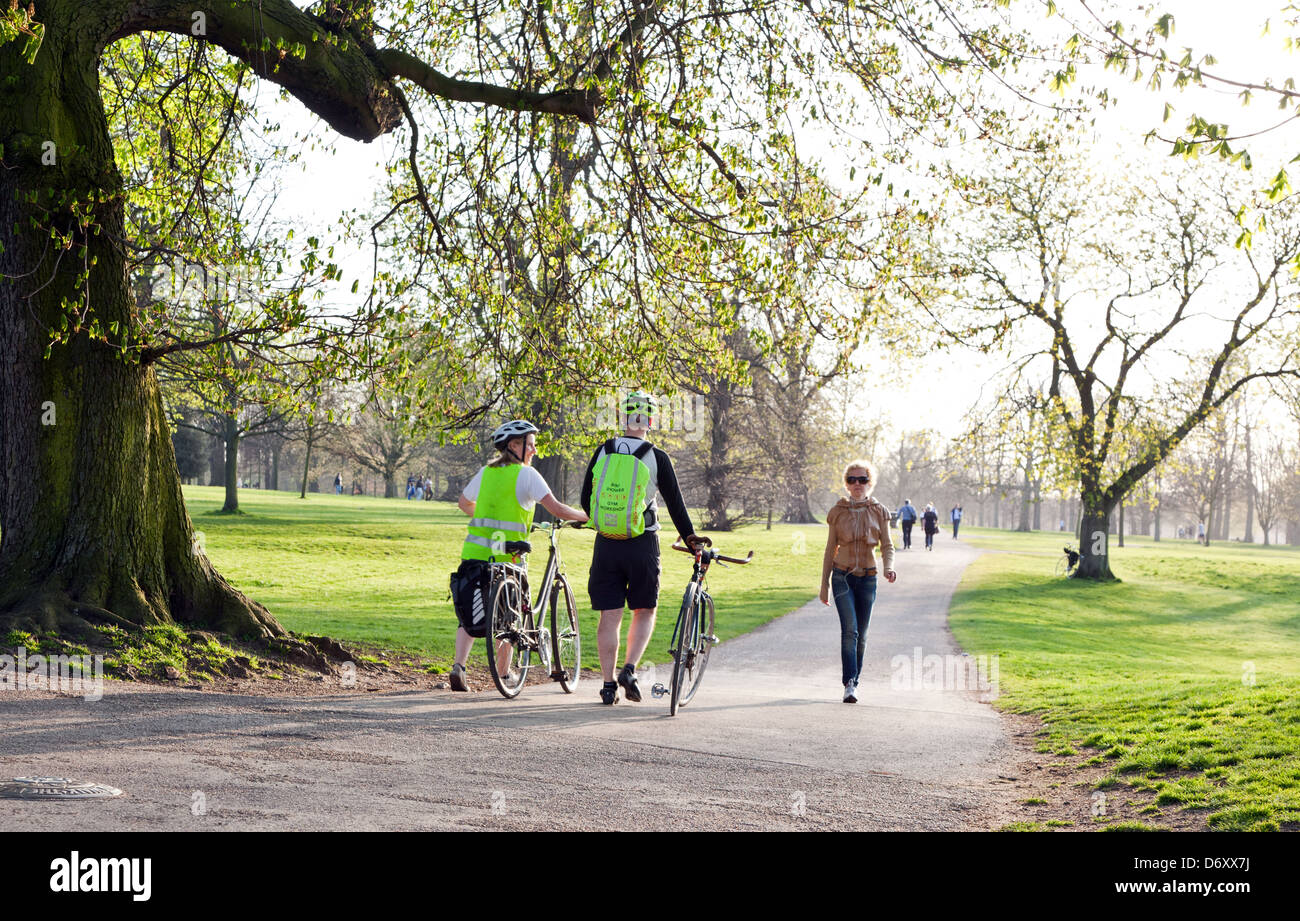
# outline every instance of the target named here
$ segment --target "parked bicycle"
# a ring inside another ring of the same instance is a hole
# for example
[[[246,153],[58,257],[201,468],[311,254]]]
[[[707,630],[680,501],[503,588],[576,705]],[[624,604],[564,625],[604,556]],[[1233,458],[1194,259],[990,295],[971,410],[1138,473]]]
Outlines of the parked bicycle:
[[[558,526],[583,527],[579,522],[534,523],[531,531],[547,531],[551,550],[535,603],[528,602],[526,576],[522,567],[511,563],[492,563],[488,605],[489,625],[486,644],[489,670],[498,689],[507,699],[517,697],[527,681],[534,653],[553,681],[559,682],[566,693],[574,692],[580,677],[581,640],[577,609],[572,590],[564,574],[558,544]],[[533,551],[529,541],[506,541],[503,547],[507,553],[525,555]]]
[[[1081,555],[1071,547],[1066,545],[1062,558],[1058,558],[1055,568],[1055,575],[1062,577],[1067,577],[1072,575],[1074,570],[1077,566]]]
[[[713,549],[709,538],[700,538],[694,550],[677,541],[672,545],[673,549],[694,554],[693,574],[686,589],[670,643],[670,652],[674,661],[669,689],[660,683],[653,685],[652,694],[656,699],[668,694],[670,698],[669,715],[676,715],[677,710],[691,701],[698,690],[712,647],[720,641],[714,633],[714,602],[705,585],[708,568],[715,561],[724,566],[728,563],[744,565],[752,561],[753,551],[744,559],[730,558]]]

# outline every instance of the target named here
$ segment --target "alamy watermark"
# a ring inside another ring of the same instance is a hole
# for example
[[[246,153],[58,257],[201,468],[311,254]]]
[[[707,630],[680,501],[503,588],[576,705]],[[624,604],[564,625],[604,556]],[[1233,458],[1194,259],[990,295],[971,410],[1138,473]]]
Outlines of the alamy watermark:
[[[164,266],[156,293],[161,299],[174,302],[183,301],[187,298],[195,298],[208,303],[225,303],[246,302],[258,300],[264,288],[262,270],[244,266],[212,266],[189,262],[178,257],[168,266]]]
[[[138,902],[149,901],[151,894],[151,858],[107,858],[81,857],[79,852],[73,850],[68,858],[57,858],[50,863],[49,868],[52,872],[49,884],[51,892],[115,892],[130,893],[133,900]]]
[[[969,690],[989,693],[996,697],[999,692],[999,665],[998,656],[955,654],[924,654],[923,647],[913,647],[911,655],[901,654],[891,657],[891,690],[933,690],[954,691]]]
[[[15,690],[47,690],[81,694],[86,701],[97,701],[103,698],[104,672],[103,655],[49,655],[37,654],[29,657],[25,648],[19,647],[16,655],[0,654],[0,691]]]
[[[1096,791],[1091,794],[1091,816],[1098,818],[1105,817],[1107,813],[1107,795],[1102,791]]]
[[[707,417],[707,406],[702,396],[697,394],[674,394],[670,395],[651,395],[658,410],[651,417],[653,427],[652,431],[677,433],[684,436],[687,441],[698,441],[704,437]],[[595,425],[597,429],[622,431],[627,428],[629,415],[624,409],[625,391],[614,391],[595,396]]]

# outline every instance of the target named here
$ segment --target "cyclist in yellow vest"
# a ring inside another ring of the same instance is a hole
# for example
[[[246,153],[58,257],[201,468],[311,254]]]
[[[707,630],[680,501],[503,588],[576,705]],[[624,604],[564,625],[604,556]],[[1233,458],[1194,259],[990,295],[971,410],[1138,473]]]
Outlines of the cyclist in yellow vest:
[[[599,694],[602,704],[611,705],[617,702],[620,686],[628,700],[638,703],[641,699],[635,669],[648,644],[655,625],[660,571],[658,496],[663,497],[673,524],[689,546],[698,541],[668,454],[645,440],[658,410],[653,397],[642,392],[628,393],[623,405],[626,421],[625,436],[607,441],[593,455],[586,472],[580,500],[583,508],[594,516],[592,524],[597,530],[588,585],[592,607],[601,613],[597,634],[598,653],[604,682]],[[632,609],[624,666],[614,678],[625,604]],[[609,482],[618,479],[612,468],[625,470],[623,482]]]
[[[557,501],[539,472],[530,466],[536,453],[535,438],[538,428],[526,420],[511,420],[493,431],[492,442],[500,455],[477,472],[464,489],[459,501],[460,509],[471,518],[462,551],[462,559],[495,562],[519,562],[517,557],[501,552],[504,541],[527,540],[537,502],[558,519],[587,522],[588,514]],[[453,690],[469,691],[464,669],[474,641],[463,622],[458,628],[450,684]],[[498,653],[498,667],[504,672],[509,663],[510,649],[506,645]]]

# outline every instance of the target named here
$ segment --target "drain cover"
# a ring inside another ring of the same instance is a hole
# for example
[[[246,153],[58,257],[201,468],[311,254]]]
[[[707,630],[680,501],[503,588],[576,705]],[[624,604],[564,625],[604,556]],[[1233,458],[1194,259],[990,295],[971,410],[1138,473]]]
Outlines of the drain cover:
[[[60,777],[17,777],[9,782],[0,782],[0,798],[37,799],[71,799],[116,797],[122,795],[123,791],[106,785],[81,781]]]

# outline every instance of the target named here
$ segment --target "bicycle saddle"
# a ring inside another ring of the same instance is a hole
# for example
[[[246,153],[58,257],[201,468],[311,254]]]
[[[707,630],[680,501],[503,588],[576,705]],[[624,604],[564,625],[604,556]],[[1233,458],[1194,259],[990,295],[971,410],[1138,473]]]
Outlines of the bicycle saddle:
[[[529,554],[532,549],[530,541],[506,541],[504,544],[504,552],[511,554]]]

